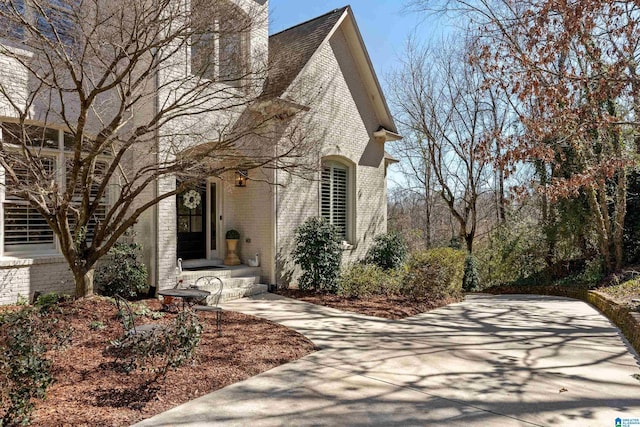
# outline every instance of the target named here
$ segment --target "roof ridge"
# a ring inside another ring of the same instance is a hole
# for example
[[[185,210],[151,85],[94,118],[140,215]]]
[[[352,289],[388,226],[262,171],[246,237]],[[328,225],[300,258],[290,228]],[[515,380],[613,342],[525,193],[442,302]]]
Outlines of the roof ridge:
[[[281,34],[295,28],[309,23],[340,11],[342,13],[351,7],[349,4],[340,8],[337,8],[328,12],[324,14],[307,20],[290,27],[282,30],[269,36],[270,38]]]

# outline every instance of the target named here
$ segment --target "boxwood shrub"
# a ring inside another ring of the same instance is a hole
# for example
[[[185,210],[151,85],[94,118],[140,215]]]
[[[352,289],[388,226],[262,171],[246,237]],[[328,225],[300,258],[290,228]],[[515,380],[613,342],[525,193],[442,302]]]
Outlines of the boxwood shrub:
[[[412,254],[407,263],[400,290],[403,295],[414,300],[440,300],[448,298],[460,298],[462,294],[462,281],[464,272],[465,252],[450,248],[437,248]]]

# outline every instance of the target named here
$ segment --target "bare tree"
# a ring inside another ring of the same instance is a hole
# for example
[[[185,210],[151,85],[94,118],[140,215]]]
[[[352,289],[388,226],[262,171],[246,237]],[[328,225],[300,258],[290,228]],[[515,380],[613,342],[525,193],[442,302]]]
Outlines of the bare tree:
[[[77,296],[92,294],[94,266],[124,234],[150,207],[181,192],[206,176],[218,176],[233,169],[274,168],[289,170],[301,165],[304,140],[303,127],[295,124],[293,118],[300,110],[297,106],[260,98],[267,71],[266,49],[250,45],[251,32],[266,25],[266,8],[247,0],[243,9],[223,0],[196,1],[156,0],[7,0],[0,3],[0,39],[0,58],[16,72],[0,80],[0,115],[14,118],[3,122],[0,143],[0,165],[4,168],[5,200],[26,208],[30,216],[36,215],[51,229],[74,276]]]
[[[483,78],[478,69],[468,64],[464,51],[456,51],[450,43],[437,49],[423,48],[411,42],[407,49],[404,68],[393,77],[391,82],[395,105],[400,114],[400,123],[411,130],[407,134],[415,136],[407,139],[397,154],[414,167],[415,179],[427,185],[426,171],[432,172],[435,183],[434,187],[446,204],[459,227],[459,237],[465,242],[467,250],[471,252],[480,219],[478,205],[479,198],[482,194],[491,190],[492,165],[490,148],[504,126],[504,112],[496,94],[486,90],[483,86]]]
[[[627,169],[637,163],[640,139],[640,105],[638,91],[640,84],[637,67],[640,56],[640,8],[636,0],[566,2],[554,0],[412,0],[410,5],[420,10],[454,11],[468,17],[483,35],[477,39],[478,55],[473,60],[487,72],[491,81],[512,93],[524,107],[520,112],[522,127],[525,133],[508,147],[510,162],[543,162],[539,168],[549,180],[540,180],[537,190],[546,194],[552,203],[560,199],[574,199],[576,208],[588,213],[596,231],[599,249],[607,271],[612,272],[621,268],[623,260],[623,238],[627,199]],[[582,208],[583,197],[587,202]]]

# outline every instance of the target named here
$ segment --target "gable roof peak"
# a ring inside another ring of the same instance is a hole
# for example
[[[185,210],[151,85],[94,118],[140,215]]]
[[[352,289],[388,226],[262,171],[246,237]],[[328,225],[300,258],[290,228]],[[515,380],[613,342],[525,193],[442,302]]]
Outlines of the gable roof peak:
[[[341,16],[346,11],[352,9],[350,5],[347,5],[340,8],[337,8],[322,15],[309,19],[306,21],[299,23],[295,25],[279,31],[270,35],[269,38],[274,37],[279,35],[285,32],[296,29],[298,27],[304,26],[311,23],[328,18],[332,15],[337,15]]]
[[[297,77],[316,51],[339,22],[345,13],[350,10],[350,6],[345,6],[299,24],[269,36],[269,71],[262,97],[278,97],[283,95],[293,81]]]

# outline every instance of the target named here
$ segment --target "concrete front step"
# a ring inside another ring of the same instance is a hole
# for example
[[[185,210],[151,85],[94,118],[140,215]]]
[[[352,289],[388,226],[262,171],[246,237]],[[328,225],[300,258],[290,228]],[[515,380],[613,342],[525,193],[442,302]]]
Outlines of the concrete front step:
[[[248,287],[223,289],[223,291],[220,299],[220,303],[226,302],[241,298],[264,293],[268,292],[268,285],[260,284],[255,284]]]
[[[226,278],[249,277],[259,277],[261,272],[260,267],[249,267],[245,265],[238,266],[225,266],[222,268],[214,268],[199,270],[185,270],[180,274],[178,276],[178,280],[183,280],[183,287],[190,286],[198,278],[204,276],[214,276],[219,277],[224,280]]]
[[[247,296],[263,293],[268,291],[268,286],[260,283],[260,269],[255,267],[239,266],[235,267],[225,267],[224,269],[188,270],[183,271],[177,278],[182,281],[179,286],[181,288],[187,288],[195,285],[198,278],[208,276],[215,276],[220,278],[223,283],[223,288],[219,303],[230,301]],[[214,292],[217,288],[215,283],[210,287],[204,286],[201,281],[197,288]]]

